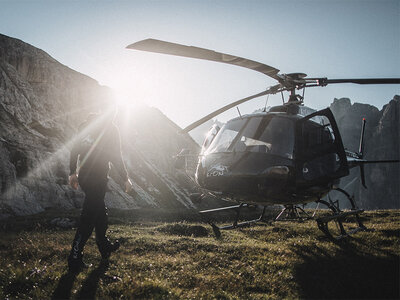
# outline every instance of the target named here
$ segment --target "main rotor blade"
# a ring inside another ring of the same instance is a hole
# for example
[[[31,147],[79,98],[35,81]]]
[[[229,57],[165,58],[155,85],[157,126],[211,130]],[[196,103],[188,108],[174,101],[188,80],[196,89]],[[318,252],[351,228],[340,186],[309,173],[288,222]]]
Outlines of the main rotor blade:
[[[277,91],[280,86],[279,84],[272,87],[267,90],[242,99],[238,100],[219,109],[213,112],[193,123],[189,125],[182,130],[182,133],[187,133],[193,129],[197,127],[216,116],[229,109],[240,104],[250,100],[264,95],[276,93]]]
[[[357,79],[338,79],[316,78],[316,79],[320,83],[318,84],[323,86],[328,84],[345,83],[366,84],[400,84],[400,78],[377,78]],[[307,80],[311,80],[311,77],[310,79]]]
[[[151,52],[166,54],[185,57],[200,59],[235,65],[260,72],[277,80],[281,79],[277,76],[279,70],[270,66],[254,61],[239,57],[217,52],[215,51],[197,47],[189,46],[153,39],[146,39],[127,46],[126,48]]]

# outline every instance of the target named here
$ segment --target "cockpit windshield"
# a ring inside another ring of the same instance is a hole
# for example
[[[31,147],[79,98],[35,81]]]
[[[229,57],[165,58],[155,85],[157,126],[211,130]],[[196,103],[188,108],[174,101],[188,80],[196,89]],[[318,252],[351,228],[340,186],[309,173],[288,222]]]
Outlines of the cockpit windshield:
[[[267,153],[282,156],[291,159],[293,158],[294,140],[294,123],[291,119],[275,116],[258,116],[232,120],[223,126],[207,150],[205,154],[225,152],[252,152]]]

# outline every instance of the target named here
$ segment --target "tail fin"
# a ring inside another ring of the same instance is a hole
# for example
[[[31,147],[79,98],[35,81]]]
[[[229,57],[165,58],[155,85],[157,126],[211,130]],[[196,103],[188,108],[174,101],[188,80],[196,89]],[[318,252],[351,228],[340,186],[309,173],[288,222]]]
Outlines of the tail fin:
[[[362,124],[360,140],[359,149],[359,154],[360,158],[363,158],[364,152],[364,136],[365,130],[366,120],[364,117],[362,120]]]
[[[361,159],[363,158],[364,154],[364,138],[365,130],[366,120],[364,117],[362,120],[362,124],[360,140],[359,149],[359,155]],[[360,172],[361,180],[363,187],[367,189],[367,187],[365,181],[365,177],[364,166],[362,163],[360,166]]]

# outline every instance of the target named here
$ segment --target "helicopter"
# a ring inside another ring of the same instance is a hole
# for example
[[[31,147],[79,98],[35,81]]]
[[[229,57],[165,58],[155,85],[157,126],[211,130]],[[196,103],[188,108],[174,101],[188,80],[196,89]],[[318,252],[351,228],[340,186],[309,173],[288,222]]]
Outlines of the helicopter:
[[[238,66],[259,72],[279,82],[261,92],[233,102],[211,113],[183,129],[181,133],[186,133],[227,110],[247,101],[266,95],[281,93],[283,99],[283,92],[289,92],[288,100],[281,105],[263,111],[242,116],[239,111],[239,117],[230,120],[221,127],[215,124],[210,128],[202,145],[193,179],[203,192],[195,196],[201,199],[207,195],[226,198],[236,201],[238,205],[200,211],[201,215],[225,210],[236,209],[236,218],[232,225],[218,227],[214,223],[210,222],[216,235],[220,236],[220,229],[231,229],[257,222],[263,219],[267,206],[280,205],[284,207],[276,219],[278,221],[285,213],[288,218],[314,218],[299,205],[314,202],[327,206],[331,214],[315,218],[319,229],[329,237],[333,237],[338,239],[361,230],[366,230],[359,215],[364,211],[356,206],[354,197],[339,187],[340,179],[348,175],[351,168],[360,167],[361,183],[365,187],[364,165],[375,163],[398,163],[399,159],[374,161],[365,160],[363,147],[366,119],[362,120],[359,151],[345,150],[335,118],[329,108],[316,111],[304,105],[304,90],[310,87],[323,87],[329,84],[349,83],[358,84],[400,84],[400,78],[336,79],[329,79],[325,77],[310,78],[304,73],[294,73],[284,74],[274,67],[244,58],[197,47],[189,46],[153,39],[146,39],[126,46],[131,49],[205,60]],[[260,218],[238,223],[239,213],[243,207],[264,206]],[[325,197],[332,189],[341,193],[350,201],[351,209],[347,211],[341,210],[338,202]],[[346,232],[344,224],[348,218],[354,218],[358,226]],[[327,226],[331,221],[335,222],[339,230],[338,236],[334,236]],[[185,160],[184,165],[189,154],[182,150],[177,156],[177,160]],[[303,91],[303,95],[299,95],[295,91]]]

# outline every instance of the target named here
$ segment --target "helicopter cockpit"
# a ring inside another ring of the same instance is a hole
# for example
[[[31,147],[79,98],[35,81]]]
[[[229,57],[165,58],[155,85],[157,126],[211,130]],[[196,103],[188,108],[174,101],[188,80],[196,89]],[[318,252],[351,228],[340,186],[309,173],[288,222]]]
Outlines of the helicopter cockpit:
[[[293,155],[295,138],[295,130],[294,121],[291,119],[274,115],[253,116],[238,118],[230,121],[223,126],[204,153],[206,155],[213,153],[240,152],[252,152],[265,153],[282,156],[288,159],[293,159]]]

